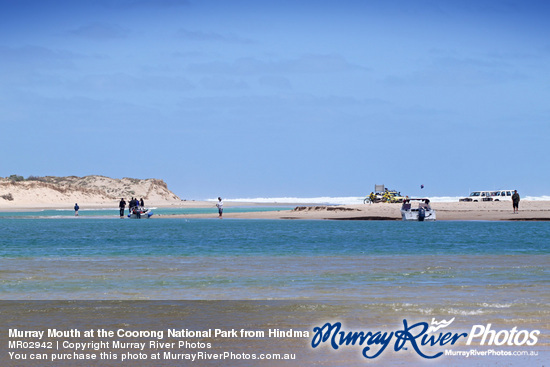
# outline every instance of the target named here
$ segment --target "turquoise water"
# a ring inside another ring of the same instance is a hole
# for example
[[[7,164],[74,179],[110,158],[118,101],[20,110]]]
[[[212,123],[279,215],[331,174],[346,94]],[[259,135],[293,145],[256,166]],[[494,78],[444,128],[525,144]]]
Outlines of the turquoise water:
[[[184,219],[128,220],[75,217],[71,218],[31,219],[4,218],[0,220],[0,257],[93,257],[166,256],[302,256],[437,255],[548,255],[550,251],[550,227],[547,223],[535,222],[447,222],[424,223],[384,221],[315,221]]]
[[[70,209],[58,209],[54,210],[48,209],[43,210],[0,212],[0,218],[23,218],[32,219],[55,218],[74,217],[74,210]],[[155,215],[161,216],[166,215],[193,214],[208,214],[217,215],[217,209],[213,204],[212,208],[151,208],[150,211]],[[103,209],[80,209],[79,211],[79,217],[92,218],[119,218],[119,208]],[[273,211],[291,209],[291,207],[286,207],[282,206],[276,207],[248,206],[224,207],[224,213],[237,213],[248,212]],[[128,215],[128,209],[126,209],[124,214]]]
[[[0,298],[9,299],[260,299],[266,298],[351,299],[395,297],[413,299],[419,292],[444,291],[442,297],[481,292],[482,298],[489,294],[496,294],[506,304],[509,295],[518,293],[517,298],[547,289],[550,282],[550,225],[542,222],[441,222],[427,223],[392,221],[334,221],[203,219],[178,219],[122,220],[117,218],[53,217],[48,219],[0,218]]]
[[[257,322],[267,327],[306,328],[332,320],[347,321],[348,325],[375,329],[394,328],[404,319],[426,321],[455,319],[455,330],[468,330],[474,325],[492,324],[495,330],[540,330],[541,336],[535,350],[542,354],[550,349],[550,266],[550,225],[545,222],[476,222],[444,221],[429,223],[390,221],[335,221],[153,218],[148,220],[130,220],[104,216],[26,216],[3,216],[0,221],[0,300],[18,300],[16,303],[0,302],[5,315],[17,315],[30,330],[37,324],[70,329],[77,321],[88,317],[93,327],[119,324],[127,311],[108,315],[114,308],[98,307],[100,316],[91,316],[80,310],[82,302],[40,307],[24,301],[41,300],[129,300],[123,308],[141,307],[137,300],[161,300],[165,308],[156,313],[145,307],[133,323],[171,324],[187,316],[188,312],[177,300],[216,300],[216,312],[201,314],[209,304],[193,304],[201,328],[210,321],[217,328],[225,320],[238,323],[238,328]],[[344,357],[337,353],[327,353],[337,361],[330,365],[364,365],[364,360],[356,355]],[[284,301],[290,304],[276,304],[267,310],[264,304],[237,303],[230,311],[226,310],[227,301]],[[280,339],[285,351],[296,345],[294,339]],[[477,362],[461,359],[458,364],[487,365],[488,358]],[[412,365],[404,356],[397,365]],[[28,309],[36,313],[28,322]],[[68,322],[67,313],[75,315]],[[318,354],[323,361],[326,354]],[[300,350],[309,350],[306,344]]]
[[[471,325],[491,323],[510,329],[519,325],[523,328],[540,329],[545,336],[540,345],[547,349],[550,317],[550,226],[544,222],[475,222],[445,221],[430,223],[392,221],[337,221],[209,219],[160,218],[145,220],[84,217],[19,218],[0,218],[0,300],[265,300],[338,301],[348,318],[355,320],[374,316],[377,323],[392,325],[403,317],[449,319],[453,317]],[[298,316],[301,312],[298,305],[290,314]]]

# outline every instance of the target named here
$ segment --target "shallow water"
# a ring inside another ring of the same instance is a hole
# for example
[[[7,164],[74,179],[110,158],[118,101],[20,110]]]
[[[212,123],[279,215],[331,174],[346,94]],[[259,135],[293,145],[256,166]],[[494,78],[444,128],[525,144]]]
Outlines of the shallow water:
[[[0,212],[0,218],[39,219],[44,219],[75,218],[74,210],[70,209],[44,209],[42,210],[15,210],[4,212]],[[211,214],[214,218],[219,213],[217,209],[212,203],[212,207],[198,208],[171,208],[163,207],[159,208],[153,207],[148,210],[156,216],[190,214]],[[119,208],[91,209],[80,208],[78,219],[83,218],[89,219],[93,218],[98,219],[106,219],[119,218]],[[278,206],[237,206],[233,207],[228,207],[224,208],[224,213],[235,213],[268,211],[287,210],[294,207]],[[127,208],[125,212],[126,217],[129,213]]]
[[[424,223],[373,221],[322,221],[159,219],[155,220],[83,219],[4,219],[0,220],[0,287],[2,299],[290,299],[365,300],[398,298],[402,300],[415,300],[420,292],[431,299],[450,300],[473,293],[478,303],[497,297],[492,303],[509,305],[527,299],[535,301],[549,285],[550,227],[545,223],[513,222],[446,222]]]
[[[254,324],[261,328],[309,328],[329,319],[370,328],[395,328],[403,319],[428,321],[433,317],[448,320],[455,317],[455,330],[467,330],[474,324],[491,324],[502,329],[537,329],[542,332],[536,351],[547,353],[549,348],[550,318],[550,225],[540,222],[453,222],[417,223],[394,221],[330,221],[178,219],[124,220],[106,217],[61,218],[54,216],[39,219],[6,217],[0,219],[0,303],[5,322],[23,328],[60,326],[73,327],[81,321],[85,327],[93,327],[100,316],[102,325],[119,325],[122,315],[129,314],[127,324],[143,325],[171,324],[191,313],[197,316],[186,320],[185,326],[229,323],[237,327]],[[308,352],[306,360],[319,365],[361,365],[365,363],[360,357],[334,353],[320,354]],[[308,351],[307,341],[280,340],[270,349]],[[103,304],[86,304],[87,300],[129,300],[106,308]],[[78,302],[36,304],[32,300],[81,300]],[[408,358],[395,354],[394,365],[410,365]],[[478,359],[478,365],[499,364],[499,359]],[[167,300],[160,303],[141,303],[149,300]],[[192,303],[211,299],[214,303]]]

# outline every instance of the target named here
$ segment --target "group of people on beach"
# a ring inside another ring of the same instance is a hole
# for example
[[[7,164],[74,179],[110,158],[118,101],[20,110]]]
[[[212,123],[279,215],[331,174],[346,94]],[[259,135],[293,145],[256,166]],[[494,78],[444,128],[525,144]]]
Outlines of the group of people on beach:
[[[143,198],[139,199],[132,197],[128,204],[129,211],[129,215],[135,213],[139,218],[141,211],[140,213],[140,208],[144,208],[145,204]],[[514,194],[512,195],[512,199],[514,214],[519,213],[519,206],[520,196],[516,190],[514,190]],[[218,197],[218,203],[215,204],[218,209],[219,218],[221,219],[223,214],[223,202],[221,197]],[[123,197],[119,203],[120,218],[123,218],[126,205],[127,204]],[[75,216],[78,216],[79,205],[76,202],[74,208],[75,212]],[[374,199],[374,193],[371,193],[370,197],[373,203]]]
[[[140,206],[142,209],[145,205],[143,198],[137,199],[137,196],[136,198],[132,197],[128,204],[129,212],[129,214],[136,213],[139,217],[140,210]],[[122,197],[119,203],[120,217],[123,218],[124,216],[124,212],[126,205],[126,201]]]
[[[145,205],[143,197],[138,200],[137,196],[136,198],[132,197],[128,204],[129,211],[129,215],[135,213],[139,218],[141,213],[140,208],[144,208]],[[120,218],[124,218],[124,212],[127,204],[123,197],[119,203],[119,208]],[[218,209],[219,218],[221,219],[223,214],[223,202],[221,197],[218,197],[218,203],[215,204]],[[78,210],[80,209],[77,203],[75,203],[74,210],[75,212],[75,216],[78,216]]]

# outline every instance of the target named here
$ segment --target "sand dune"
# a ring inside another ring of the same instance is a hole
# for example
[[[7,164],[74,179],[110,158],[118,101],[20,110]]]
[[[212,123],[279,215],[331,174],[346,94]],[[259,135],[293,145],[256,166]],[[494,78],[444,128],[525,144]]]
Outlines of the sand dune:
[[[6,178],[0,178],[0,208],[66,207],[77,202],[82,206],[116,206],[121,197],[127,199],[134,197],[142,198],[150,205],[173,205],[181,202],[180,198],[169,190],[165,182],[158,179],[135,179],[131,178],[115,179],[102,176],[92,176],[78,177],[74,176],[64,177],[46,176],[48,177],[35,177],[24,180],[17,180]]]

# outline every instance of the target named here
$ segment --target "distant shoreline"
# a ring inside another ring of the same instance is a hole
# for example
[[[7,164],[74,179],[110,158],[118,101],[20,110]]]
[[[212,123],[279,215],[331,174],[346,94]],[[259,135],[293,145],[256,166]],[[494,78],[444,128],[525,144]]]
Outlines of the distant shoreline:
[[[550,221],[550,201],[520,201],[520,214],[513,214],[512,202],[485,202],[481,203],[475,202],[438,203],[433,203],[432,208],[436,209],[438,221]],[[401,220],[400,204],[392,204],[381,203],[377,204],[343,205],[337,206],[315,205],[307,207],[307,211],[295,209],[304,205],[298,205],[294,210],[266,211],[262,212],[224,213],[224,218],[245,219],[273,219],[332,220]],[[218,213],[213,210],[212,214],[189,214],[163,215],[162,218],[216,218]],[[263,204],[267,207],[272,205]]]
[[[372,204],[344,205],[309,205],[290,203],[230,202],[224,202],[224,208],[233,208],[246,206],[253,207],[295,207],[292,209],[245,212],[235,212],[226,211],[222,217],[230,219],[273,219],[290,220],[294,219],[311,220],[401,220],[400,208],[401,204],[388,204],[384,203]],[[460,221],[550,221],[550,201],[535,201],[521,200],[519,214],[513,214],[511,202],[480,202],[432,203],[432,207],[437,211],[437,221],[455,220]],[[153,218],[217,218],[218,216],[214,201],[181,201],[167,205],[166,203],[158,204],[152,203],[146,206],[166,209],[205,208],[212,208],[212,213],[190,214],[162,214]],[[53,205],[49,204],[41,204],[43,205],[0,207],[0,212],[19,212],[41,210],[72,210],[72,206],[64,204]],[[117,202],[107,204],[103,203],[79,203],[80,210],[106,209],[118,211]]]
[[[75,203],[69,204],[64,203],[56,204],[49,204],[17,205],[5,206],[0,203],[0,212],[11,212],[33,210],[72,210]],[[212,201],[186,200],[188,201],[183,200],[180,202],[165,203],[145,202],[145,207],[168,208],[216,208],[216,202]],[[224,202],[224,207],[240,207],[244,206],[257,207],[285,207],[302,205],[304,204],[270,203],[244,202]],[[78,202],[80,210],[88,210],[109,209],[118,210],[118,201],[114,201],[111,203],[94,203]]]

